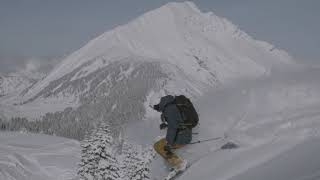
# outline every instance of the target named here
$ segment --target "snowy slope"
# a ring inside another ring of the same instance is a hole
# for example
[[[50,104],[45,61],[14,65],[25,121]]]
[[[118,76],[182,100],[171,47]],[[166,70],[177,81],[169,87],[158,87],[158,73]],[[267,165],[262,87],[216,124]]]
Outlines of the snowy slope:
[[[72,140],[44,135],[29,134],[14,132],[16,133],[0,132],[0,179],[3,180],[55,180],[72,180],[75,176],[78,162],[80,157],[79,142]]]
[[[289,141],[288,139],[276,142],[272,144],[267,144],[251,148],[231,151],[223,151],[212,153],[193,165],[185,174],[179,178],[188,180],[195,179],[202,179],[207,180],[211,179],[240,180],[254,180],[258,179],[265,180],[269,179],[280,180],[287,180],[291,179],[298,180],[315,180],[319,179],[319,168],[320,160],[316,155],[319,148],[319,137],[315,138],[309,138],[304,141],[299,141],[291,139]]]
[[[316,180],[319,176],[318,168],[320,164],[320,160],[316,155],[319,149],[320,105],[320,86],[317,79],[320,74],[319,69],[309,69],[291,72],[275,72],[273,75],[255,80],[245,80],[231,85],[225,86],[206,94],[195,103],[200,114],[201,124],[195,131],[201,134],[193,136],[195,141],[212,137],[225,137],[227,139],[188,146],[177,152],[194,164],[178,179],[208,179],[229,180],[244,179],[248,180],[263,179],[279,179]],[[74,176],[76,165],[79,160],[79,142],[43,135],[1,133],[0,149],[1,169],[0,177],[9,180],[11,176],[18,180],[33,179],[70,179]],[[150,144],[160,133],[157,120],[159,114],[150,112],[148,119],[127,125],[123,135],[138,144]],[[168,170],[159,156],[153,160],[152,174],[153,180],[165,176]],[[231,150],[218,150],[220,146],[229,140],[238,143],[240,148]],[[14,162],[20,166],[12,166]],[[62,175],[57,178],[57,174]]]
[[[320,161],[319,156],[317,156],[320,145],[320,138],[310,138],[304,142],[297,145],[288,151],[285,152],[262,164],[232,178],[229,180],[251,180],[256,179],[265,180],[269,179],[278,180],[288,179],[297,180],[318,180],[320,177],[320,173],[319,169],[320,165]]]
[[[42,78],[44,77],[44,73],[40,73],[35,71],[31,71],[21,70],[21,71],[9,73],[7,74],[0,74],[0,119],[5,119],[9,116],[13,115],[18,117],[19,111],[15,106],[15,105],[20,103],[21,102],[21,98],[20,97],[38,81]]]
[[[26,105],[19,107],[39,117],[38,112],[44,113],[51,111],[60,111],[69,106],[76,108],[82,105],[81,97],[86,96],[88,90],[100,88],[101,84],[95,83],[102,72],[109,74],[110,67],[118,64],[116,73],[124,72],[123,76],[115,80],[123,81],[133,76],[132,71],[138,67],[136,63],[154,64],[149,73],[144,76],[152,78],[157,85],[152,85],[147,91],[159,92],[158,85],[168,92],[185,93],[195,97],[201,95],[210,88],[220,83],[227,83],[234,79],[249,77],[257,77],[269,74],[272,69],[294,64],[292,58],[285,52],[277,49],[265,42],[254,40],[226,19],[217,16],[210,12],[206,13],[201,12],[192,2],[169,3],[155,10],[148,12],[126,24],[105,33],[91,41],[84,47],[73,53],[64,60],[44,79],[31,88],[22,98],[21,102]],[[151,71],[155,72],[162,71],[162,77],[154,77]],[[110,82],[106,82],[107,86],[114,87]]]
[[[193,165],[178,179],[208,179],[229,180],[244,179],[248,180],[263,179],[310,179],[315,180],[319,178],[319,169],[320,159],[315,155],[319,148],[320,124],[320,85],[317,78],[320,74],[320,69],[308,69],[299,71],[274,73],[270,77],[253,80],[241,81],[228,87],[221,88],[204,96],[197,102],[201,123],[197,131],[201,134],[193,136],[195,141],[215,137],[226,137],[221,140],[188,146],[177,153],[190,161]],[[154,161],[154,177],[163,177],[166,173],[163,162],[160,157]],[[232,150],[218,150],[220,146],[229,141],[237,143],[240,147]]]
[[[229,179],[235,177],[243,178],[257,176],[253,174],[273,164],[290,163],[286,159],[282,160],[283,154],[305,154],[304,145],[309,146],[312,150],[319,146],[313,146],[307,139],[319,136],[319,126],[320,88],[318,78],[320,74],[318,69],[293,69],[294,63],[291,57],[285,52],[277,49],[265,42],[255,40],[227,20],[210,13],[202,13],[192,2],[171,3],[143,15],[127,24],[116,28],[103,34],[69,56],[47,76],[23,93],[17,106],[12,106],[6,101],[1,101],[0,115],[27,117],[31,120],[41,118],[41,122],[27,124],[27,127],[33,130],[82,140],[87,131],[94,127],[95,123],[101,121],[110,123],[115,134],[139,145],[150,145],[159,134],[163,134],[158,127],[159,114],[147,107],[156,103],[163,94],[185,94],[191,97],[200,113],[201,125],[194,131],[201,133],[193,138],[199,140],[214,137],[226,137],[222,140],[189,146],[179,151],[180,154],[194,164],[180,179]],[[162,160],[158,157],[153,161],[152,174],[155,179],[164,176],[168,170]],[[234,141],[241,147],[231,151],[216,151],[226,141]],[[36,178],[52,177],[51,172],[41,170],[39,174],[29,175]],[[32,155],[30,168],[41,169],[47,165],[37,166],[34,159],[39,158]],[[6,139],[2,142],[5,154],[10,152]],[[4,158],[5,167],[9,166],[12,159]],[[50,153],[59,155],[63,152],[54,152],[49,149]],[[29,171],[25,174],[17,174],[28,178]],[[307,176],[309,172],[305,171],[300,173]],[[70,164],[66,169],[76,168]],[[282,177],[293,177],[289,175],[281,174]],[[53,172],[61,172],[60,167]],[[44,163],[52,162],[48,158]],[[8,177],[7,170],[3,176]],[[280,160],[273,163],[275,158]],[[70,151],[63,151],[69,155]]]
[[[231,85],[225,86],[208,93],[194,103],[200,113],[201,125],[194,130],[201,134],[193,136],[195,141],[212,137],[225,137],[227,139],[188,146],[177,152],[194,164],[178,179],[222,179],[229,180],[242,179],[250,180],[261,179],[279,179],[316,180],[319,176],[318,169],[320,160],[316,155],[319,149],[320,105],[320,86],[317,79],[320,74],[319,68],[288,72],[276,72],[270,76],[254,80],[245,80]],[[79,160],[79,142],[43,135],[8,133],[0,133],[1,165],[0,178],[5,179],[15,179],[20,180],[31,179],[70,179],[74,177],[76,165]],[[159,113],[150,113],[148,118],[143,121],[128,124],[122,135],[139,144],[150,144],[160,133],[157,120]],[[159,156],[153,160],[152,174],[153,180],[165,176],[168,170]],[[239,148],[231,150],[218,150],[220,146],[229,140],[238,143]]]
[[[5,96],[16,95],[22,92],[22,91],[30,86],[38,80],[39,80],[41,76],[37,77],[33,76],[29,74],[25,74],[22,72],[18,72],[16,73],[12,73],[4,75],[1,75],[0,73],[0,96]]]

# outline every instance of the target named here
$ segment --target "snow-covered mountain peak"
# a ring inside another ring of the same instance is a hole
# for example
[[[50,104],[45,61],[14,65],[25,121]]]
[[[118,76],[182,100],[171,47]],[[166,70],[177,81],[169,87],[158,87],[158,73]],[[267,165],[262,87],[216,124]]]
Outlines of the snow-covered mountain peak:
[[[193,2],[171,2],[159,8],[144,14],[125,25],[120,26],[110,31],[104,33],[91,41],[85,46],[69,56],[42,81],[37,84],[29,95],[30,98],[47,86],[51,82],[60,78],[80,67],[84,64],[101,59],[105,62],[119,61],[128,57],[139,56],[148,61],[160,61],[172,64],[179,67],[199,81],[207,82],[209,77],[213,74],[223,81],[230,78],[265,74],[269,72],[272,67],[281,64],[285,64],[292,63],[291,57],[284,51],[278,50],[268,43],[254,40],[236,26],[224,18],[219,17],[211,13],[202,13]],[[93,63],[90,73],[101,67],[101,64]],[[108,66],[107,62],[102,66]]]
[[[277,49],[265,42],[255,40],[229,21],[210,12],[201,12],[193,2],[172,2],[142,15],[128,23],[106,32],[91,41],[83,47],[67,57],[52,71],[42,80],[38,82],[24,93],[20,103],[27,104],[38,100],[40,102],[49,101],[42,104],[49,104],[53,101],[58,102],[60,108],[68,107],[72,104],[79,105],[79,98],[85,96],[94,96],[92,90],[104,87],[102,91],[108,91],[120,81],[127,81],[134,78],[138,83],[145,82],[146,78],[155,78],[146,87],[146,92],[163,90],[163,92],[188,94],[192,96],[199,95],[219,83],[227,83],[240,78],[254,78],[270,74],[271,70],[275,67],[293,65],[293,59],[285,52]],[[99,91],[104,98],[109,94]],[[151,91],[151,86],[159,88]],[[91,103],[92,97],[85,100]]]
[[[165,8],[173,12],[171,13],[179,13],[183,15],[189,15],[194,13],[199,14],[201,13],[201,11],[193,2],[189,1],[184,1],[186,2],[170,2],[155,10],[153,11],[155,12],[159,12],[159,14],[163,15],[163,12],[160,11],[166,11]]]
[[[75,68],[86,62],[91,60],[96,57],[103,57],[108,52],[108,57],[112,56],[116,57],[121,56],[123,57],[128,56],[135,55],[151,57],[154,59],[166,59],[171,56],[174,52],[178,53],[185,47],[185,43],[183,37],[181,37],[181,29],[185,29],[184,24],[180,24],[176,22],[183,22],[192,20],[186,19],[186,18],[201,14],[200,10],[191,2],[185,2],[181,3],[171,2],[157,9],[148,12],[138,17],[127,24],[118,27],[112,30],[106,32],[91,41],[85,46],[69,56],[60,66],[55,74],[60,74],[60,76],[70,71],[71,68]]]
[[[199,8],[198,9],[197,5],[193,4],[195,3],[191,1],[186,1],[182,2],[169,2],[161,7],[177,8],[184,9],[187,11],[191,11],[190,10],[197,12],[201,12]]]

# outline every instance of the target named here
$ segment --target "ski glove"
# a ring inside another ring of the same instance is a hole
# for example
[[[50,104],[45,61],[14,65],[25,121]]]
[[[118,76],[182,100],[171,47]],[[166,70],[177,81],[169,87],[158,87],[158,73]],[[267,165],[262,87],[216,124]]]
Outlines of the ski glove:
[[[157,104],[153,106],[153,109],[159,112],[160,110],[160,108],[159,104]]]
[[[162,130],[168,127],[169,126],[165,123],[161,123],[160,126],[160,130]]]

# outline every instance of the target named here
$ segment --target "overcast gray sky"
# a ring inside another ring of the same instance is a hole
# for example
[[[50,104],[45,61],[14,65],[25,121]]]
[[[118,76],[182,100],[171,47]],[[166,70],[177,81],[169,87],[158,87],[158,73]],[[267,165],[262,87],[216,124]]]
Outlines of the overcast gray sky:
[[[41,59],[45,62],[52,57],[61,57],[81,47],[88,41],[104,32],[113,28],[118,25],[126,23],[147,11],[154,9],[170,1],[168,0],[0,0],[0,72],[5,72],[13,70],[16,66],[22,66],[32,58]],[[257,39],[268,41],[278,47],[286,50],[295,57],[303,62],[320,64],[320,25],[319,21],[320,15],[320,0],[194,0],[195,4],[203,11],[212,11],[216,14],[227,18],[250,35]]]

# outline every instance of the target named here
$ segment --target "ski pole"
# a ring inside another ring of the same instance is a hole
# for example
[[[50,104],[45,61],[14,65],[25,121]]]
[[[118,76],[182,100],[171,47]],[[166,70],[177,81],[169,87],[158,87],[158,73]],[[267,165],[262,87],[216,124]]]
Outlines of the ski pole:
[[[187,143],[190,145],[200,143],[209,141],[213,141],[218,140],[223,138],[221,137],[216,137],[214,138],[210,138],[210,139],[195,141],[196,142]]]

